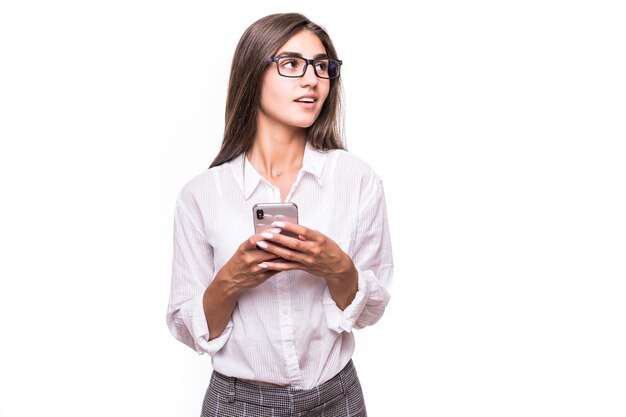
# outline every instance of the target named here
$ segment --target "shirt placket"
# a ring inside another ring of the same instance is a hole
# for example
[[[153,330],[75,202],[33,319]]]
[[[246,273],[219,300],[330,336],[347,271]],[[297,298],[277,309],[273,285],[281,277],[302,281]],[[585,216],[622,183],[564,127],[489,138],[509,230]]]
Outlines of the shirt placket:
[[[281,344],[287,377],[291,386],[302,386],[304,383],[303,376],[299,365],[295,340],[295,327],[292,307],[291,290],[291,283],[294,277],[292,271],[285,271],[275,275],[276,288],[278,304],[279,324],[281,339]],[[281,202],[280,188],[271,185],[273,201],[276,202]],[[300,172],[285,200],[285,203],[289,201],[303,173]]]
[[[280,322],[281,341],[284,360],[286,365],[287,377],[291,385],[299,386],[303,384],[303,379],[298,360],[295,343],[295,332],[294,321],[291,298],[291,282],[293,278],[291,271],[286,271],[276,275],[276,285]]]

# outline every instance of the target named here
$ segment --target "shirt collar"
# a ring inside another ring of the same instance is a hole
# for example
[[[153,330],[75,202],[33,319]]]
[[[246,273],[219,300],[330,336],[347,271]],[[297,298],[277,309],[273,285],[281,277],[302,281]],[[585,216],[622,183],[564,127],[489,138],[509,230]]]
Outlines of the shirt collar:
[[[307,141],[305,147],[303,162],[302,171],[309,173],[314,176],[320,186],[322,185],[322,173],[325,163],[328,151],[325,152],[317,150]]]
[[[232,159],[230,163],[232,172],[237,182],[244,194],[244,198],[247,200],[256,188],[263,178],[256,170],[245,156],[245,152]],[[307,141],[305,147],[301,174],[306,173],[312,174],[320,186],[322,185],[322,172],[327,157],[327,153],[322,151],[317,150]]]

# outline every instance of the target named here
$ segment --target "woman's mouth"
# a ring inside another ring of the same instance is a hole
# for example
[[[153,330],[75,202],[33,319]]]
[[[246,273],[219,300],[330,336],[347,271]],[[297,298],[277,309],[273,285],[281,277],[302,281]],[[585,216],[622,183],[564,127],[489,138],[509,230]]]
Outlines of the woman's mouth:
[[[299,104],[299,106],[305,109],[313,109],[316,107],[316,103],[317,99],[313,97],[302,97],[293,101]]]

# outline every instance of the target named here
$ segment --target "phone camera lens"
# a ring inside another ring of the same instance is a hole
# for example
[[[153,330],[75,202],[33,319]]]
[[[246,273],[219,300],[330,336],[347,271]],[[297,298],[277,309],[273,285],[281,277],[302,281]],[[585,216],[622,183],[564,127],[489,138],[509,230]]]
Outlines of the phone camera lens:
[[[264,214],[263,210],[259,209],[256,211],[256,215],[258,219],[262,219],[264,218]]]

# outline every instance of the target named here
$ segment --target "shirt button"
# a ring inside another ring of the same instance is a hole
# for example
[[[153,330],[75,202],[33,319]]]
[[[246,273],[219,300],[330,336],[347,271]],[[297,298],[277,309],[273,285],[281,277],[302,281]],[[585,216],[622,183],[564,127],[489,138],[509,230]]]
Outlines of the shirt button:
[[[287,309],[283,309],[282,312],[282,314],[286,316],[289,313]]]

